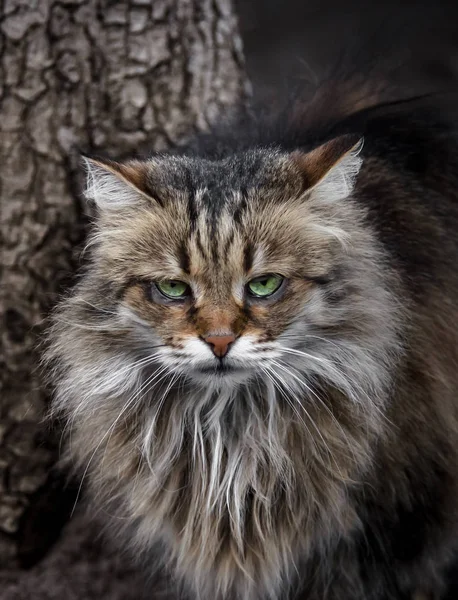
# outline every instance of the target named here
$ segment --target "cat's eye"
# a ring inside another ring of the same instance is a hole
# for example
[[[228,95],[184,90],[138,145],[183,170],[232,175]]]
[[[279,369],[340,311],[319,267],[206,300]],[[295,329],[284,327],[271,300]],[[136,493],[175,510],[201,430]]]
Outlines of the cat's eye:
[[[284,278],[279,275],[273,274],[267,274],[255,278],[248,282],[247,287],[248,294],[258,298],[267,298],[276,292],[281,286],[284,280]]]
[[[184,282],[177,280],[166,280],[164,281],[160,281],[155,284],[160,293],[164,296],[170,299],[177,300],[181,300],[189,296],[191,292],[189,285]]]

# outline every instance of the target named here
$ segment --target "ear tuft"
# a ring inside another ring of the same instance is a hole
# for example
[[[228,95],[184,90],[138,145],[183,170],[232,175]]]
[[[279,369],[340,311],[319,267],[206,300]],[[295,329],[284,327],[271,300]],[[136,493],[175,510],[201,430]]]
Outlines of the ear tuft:
[[[83,156],[87,174],[87,186],[85,192],[86,198],[93,201],[100,210],[115,210],[127,207],[139,206],[147,200],[151,202],[151,197],[147,192],[146,180],[147,170],[146,164],[139,161],[131,161],[127,163],[118,163],[114,161],[95,159]]]
[[[363,162],[360,156],[364,140],[355,135],[345,135],[334,139],[322,145],[308,153],[298,152],[293,152],[293,159],[300,168],[304,178],[305,191],[313,191],[325,201],[334,201],[348,197],[353,191],[355,180]]]

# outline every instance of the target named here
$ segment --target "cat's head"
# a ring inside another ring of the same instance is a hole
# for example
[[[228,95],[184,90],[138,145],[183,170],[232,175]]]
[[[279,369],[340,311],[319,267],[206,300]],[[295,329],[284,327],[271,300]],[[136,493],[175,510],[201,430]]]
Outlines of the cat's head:
[[[295,333],[294,324],[307,318],[309,312],[311,325],[325,300],[326,286],[333,279],[348,236],[336,213],[335,205],[349,196],[361,162],[359,157],[360,143],[354,137],[342,137],[307,154],[296,152],[288,154],[273,150],[256,150],[217,161],[185,157],[157,157],[150,160],[121,163],[88,161],[89,183],[87,195],[97,203],[99,214],[95,239],[94,264],[102,292],[90,302],[102,310],[111,309],[129,327],[133,329],[144,351],[153,350],[159,362],[172,371],[198,381],[223,385],[243,382],[255,375],[263,375],[271,362],[279,359]],[[108,287],[117,299],[114,307],[106,294]]]
[[[258,148],[220,160],[164,155],[141,161],[116,162],[88,160],[88,196],[98,208],[90,268],[64,309],[60,337],[53,351],[71,356],[74,351],[96,379],[96,365],[102,364],[111,381],[124,385],[121,375],[129,363],[147,365],[154,364],[164,379],[171,374],[177,379],[213,389],[230,389],[249,382],[270,381],[292,390],[318,377],[341,389],[352,388],[347,369],[363,373],[361,380],[377,379],[383,362],[380,358],[390,328],[382,314],[390,305],[381,269],[382,259],[351,195],[361,162],[361,143],[352,136],[339,137],[307,153]],[[374,345],[372,335],[380,337]]]

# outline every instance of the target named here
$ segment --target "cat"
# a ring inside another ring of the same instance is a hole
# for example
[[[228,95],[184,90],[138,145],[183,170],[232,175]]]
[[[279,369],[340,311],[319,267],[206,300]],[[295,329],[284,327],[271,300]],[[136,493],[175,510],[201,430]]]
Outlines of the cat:
[[[423,106],[395,110],[364,91],[355,105],[347,85],[342,95],[330,85],[308,102],[299,101],[270,124],[249,115],[231,133],[209,133],[183,149],[130,160],[86,159],[88,182],[86,196],[96,204],[97,216],[88,246],[90,258],[79,282],[55,310],[47,358],[55,388],[54,413],[64,417],[68,434],[68,457],[78,470],[94,506],[104,507],[111,529],[148,562],[152,555],[169,571],[178,588],[190,598],[228,600],[389,600],[439,597],[458,537],[458,269],[458,148],[454,127]]]

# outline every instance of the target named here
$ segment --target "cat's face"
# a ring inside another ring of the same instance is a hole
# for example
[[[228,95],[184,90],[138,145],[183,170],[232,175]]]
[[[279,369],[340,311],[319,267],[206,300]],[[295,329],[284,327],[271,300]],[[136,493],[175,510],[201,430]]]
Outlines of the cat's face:
[[[269,360],[278,357],[281,345],[279,339],[314,295],[314,277],[326,277],[329,271],[328,248],[323,247],[321,259],[307,261],[307,229],[298,206],[287,209],[283,204],[276,207],[266,206],[253,195],[249,200],[251,210],[246,210],[238,223],[233,220],[234,206],[224,210],[212,219],[204,204],[197,210],[199,216],[190,228],[184,203],[176,203],[174,209],[183,213],[174,217],[165,210],[159,221],[146,215],[125,224],[130,230],[124,251],[133,258],[126,275],[132,282],[125,288],[120,305],[121,310],[134,313],[164,346],[157,351],[161,361],[175,371],[184,372],[190,377],[206,381],[213,380],[240,381],[260,371]],[[330,247],[336,240],[326,240]],[[234,203],[243,201],[239,196]]]
[[[97,266],[104,280],[116,289],[117,311],[124,323],[134,330],[145,351],[153,350],[159,363],[171,371],[200,382],[218,385],[238,384],[254,377],[265,377],[270,367],[294,342],[295,322],[307,315],[311,325],[325,300],[324,284],[330,279],[341,244],[337,227],[326,227],[324,211],[311,207],[307,197],[307,183],[299,156],[265,152],[247,154],[232,160],[205,163],[184,158],[164,159],[121,166],[121,179],[115,182],[111,171],[95,173],[95,177],[109,177],[113,195],[132,194],[131,203],[102,211],[96,253]],[[107,194],[106,181],[92,182],[97,194]]]

